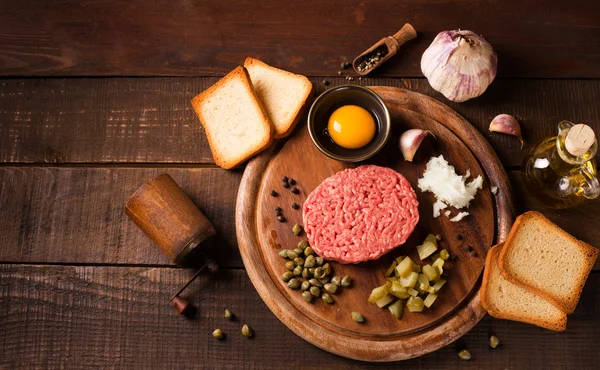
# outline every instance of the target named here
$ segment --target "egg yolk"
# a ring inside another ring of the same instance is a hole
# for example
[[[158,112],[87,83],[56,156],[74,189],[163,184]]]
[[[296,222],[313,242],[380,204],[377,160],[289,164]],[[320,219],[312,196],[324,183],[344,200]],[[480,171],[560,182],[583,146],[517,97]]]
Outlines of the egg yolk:
[[[336,109],[330,117],[328,123],[328,131],[330,136],[335,143],[340,146],[349,149],[355,149],[360,148],[368,144],[374,137],[376,129],[375,121],[371,114],[363,108],[355,105],[347,105]]]

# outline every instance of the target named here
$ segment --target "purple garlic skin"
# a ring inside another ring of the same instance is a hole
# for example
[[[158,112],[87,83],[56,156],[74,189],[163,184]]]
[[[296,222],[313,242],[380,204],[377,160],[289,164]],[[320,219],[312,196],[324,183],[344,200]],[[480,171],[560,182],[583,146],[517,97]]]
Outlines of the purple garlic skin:
[[[515,136],[521,141],[521,150],[524,145],[524,140],[523,140],[520,126],[517,120],[513,116],[506,114],[500,114],[495,117],[491,122],[489,128],[489,132],[497,132]]]
[[[462,102],[481,95],[494,80],[497,70],[497,55],[490,44],[481,36],[469,30],[441,31],[421,57],[421,70],[433,88],[444,95],[448,99],[455,102]]]

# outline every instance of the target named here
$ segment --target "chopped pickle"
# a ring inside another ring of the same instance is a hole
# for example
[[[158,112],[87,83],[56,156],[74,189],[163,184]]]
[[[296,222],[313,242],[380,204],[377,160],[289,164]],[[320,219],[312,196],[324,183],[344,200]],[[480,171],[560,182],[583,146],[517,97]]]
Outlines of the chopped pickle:
[[[446,282],[446,280],[440,278],[440,279],[435,281],[435,283],[432,288],[435,289],[436,294]]]
[[[421,271],[421,266],[415,263],[413,263],[412,270],[413,272],[420,273]]]
[[[425,293],[430,291],[428,290],[432,287],[428,284],[430,283],[420,283],[419,286],[419,290],[423,292],[420,294],[425,294]]]
[[[396,319],[400,319],[402,315],[404,306],[404,301],[400,300],[398,300],[389,306],[388,308],[391,313]]]
[[[418,291],[412,288],[408,288],[410,289],[407,289],[407,291],[409,295],[414,297],[418,296]]]
[[[434,267],[439,266],[440,268],[443,267],[445,261],[443,259],[439,258],[437,259],[433,262],[432,267]]]
[[[411,271],[409,275],[406,277],[401,277],[399,280],[400,285],[406,288],[414,288],[417,282],[418,276],[419,275],[415,272]]]
[[[443,249],[439,254],[439,258],[440,258],[445,261],[446,260],[450,257],[449,252],[445,249]]]
[[[433,243],[436,247],[437,250],[437,240],[436,236],[432,234],[428,234],[426,238],[425,239],[424,244],[428,242],[429,242]]]
[[[438,259],[439,257],[440,259],[440,253],[434,253],[436,254],[432,254],[430,257],[431,261],[434,261]]]
[[[437,271],[438,275],[438,276],[442,276],[444,270],[443,269],[443,268],[438,265],[439,266],[434,266],[434,269]]]
[[[395,269],[397,265],[397,262],[395,261],[394,260],[392,264],[386,272],[385,275],[385,277],[387,277],[391,276]]]
[[[429,293],[423,302],[426,307],[430,308],[434,302],[437,298],[438,297],[437,294],[433,293]]]
[[[428,281],[433,281],[439,278],[440,274],[439,276],[437,269],[433,268],[431,265],[427,264],[428,265],[423,266],[422,271],[425,276],[430,280]]]
[[[429,293],[437,293],[437,290],[435,288],[431,287],[426,291]]]
[[[437,251],[437,245],[434,243],[430,241],[425,241],[422,245],[418,245],[416,248],[420,259],[424,260],[431,255]]]
[[[373,303],[375,303],[388,294],[388,285],[386,284],[379,287],[373,289],[369,298],[368,297],[368,302]]]
[[[404,256],[400,256],[395,259],[395,260],[397,264],[400,264],[405,257]]]
[[[393,282],[389,293],[395,296],[400,299],[407,299],[409,296],[407,289],[408,288],[403,287],[397,282]]]
[[[395,297],[391,295],[387,295],[385,296],[377,301],[376,300],[376,305],[380,308],[382,308],[389,304],[395,300]]]
[[[422,298],[413,296],[408,299],[407,303],[407,307],[410,312],[422,312],[424,307],[424,303],[422,299]]]
[[[398,273],[400,277],[405,277],[412,273],[412,267],[413,263],[411,259],[408,257],[406,257],[397,265],[396,270]]]

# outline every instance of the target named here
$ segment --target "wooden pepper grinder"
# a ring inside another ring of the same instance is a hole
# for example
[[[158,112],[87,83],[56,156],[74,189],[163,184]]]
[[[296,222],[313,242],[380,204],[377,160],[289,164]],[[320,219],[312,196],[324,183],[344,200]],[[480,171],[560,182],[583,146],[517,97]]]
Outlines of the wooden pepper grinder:
[[[161,174],[150,180],[134,193],[125,206],[125,212],[139,228],[147,234],[152,240],[175,264],[189,267],[203,265],[181,290],[171,298],[171,302],[180,315],[185,313],[190,307],[188,302],[178,295],[196,279],[204,268],[208,268],[212,272],[216,272],[218,268],[217,264],[208,257],[216,232],[213,225],[168,174]]]

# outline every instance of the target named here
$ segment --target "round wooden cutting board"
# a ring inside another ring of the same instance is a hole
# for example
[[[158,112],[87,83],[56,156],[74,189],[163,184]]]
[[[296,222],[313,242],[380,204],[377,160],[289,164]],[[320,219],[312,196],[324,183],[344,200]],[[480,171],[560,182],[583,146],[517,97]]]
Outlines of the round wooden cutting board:
[[[302,209],[292,209],[293,202],[301,206],[308,195],[325,179],[346,168],[357,166],[336,161],[321,154],[311,141],[306,127],[302,127],[287,142],[280,142],[251,161],[245,170],[238,194],[236,209],[236,230],[241,253],[248,275],[265,303],[280,320],[302,338],[328,351],[350,358],[368,361],[394,361],[416,357],[433,351],[457,339],[474,326],[485,314],[479,299],[480,279],[487,251],[493,245],[505,239],[513,220],[513,208],[509,181],[497,157],[483,137],[461,116],[435,99],[403,89],[382,87],[371,87],[385,100],[392,118],[392,136],[383,151],[365,163],[389,167],[404,175],[416,191],[419,203],[420,222],[407,242],[376,261],[352,265],[330,262],[335,276],[350,275],[354,280],[352,286],[334,295],[334,304],[329,305],[318,299],[306,304],[298,290],[291,290],[281,279],[285,261],[277,253],[283,248],[292,250],[305,235],[296,236],[290,230],[295,223],[302,224]],[[407,254],[415,261],[419,261],[415,248],[430,233],[443,235],[441,247],[451,250],[458,257],[443,266],[448,273],[447,283],[441,290],[435,304],[421,313],[404,312],[401,320],[396,320],[388,311],[366,302],[372,289],[385,283],[384,273],[396,257]],[[415,186],[429,159],[441,154],[463,175],[469,170],[473,178],[481,174],[486,181],[469,208],[470,215],[459,222],[451,222],[444,216],[433,218],[432,205],[435,200],[431,193],[423,193]],[[412,164],[403,160],[397,144],[400,133],[410,128],[423,128],[431,131],[436,136],[425,140]],[[295,194],[282,186],[282,176],[296,179],[299,193]],[[349,314],[353,311],[361,312],[367,321],[361,324],[354,322]],[[274,210],[277,206],[282,208],[286,222],[278,222]],[[495,196],[490,190],[492,186],[499,188]],[[269,194],[274,189],[278,196]]]

